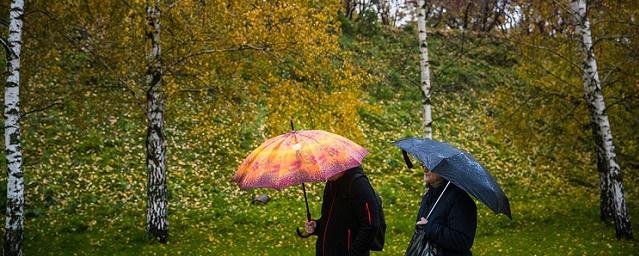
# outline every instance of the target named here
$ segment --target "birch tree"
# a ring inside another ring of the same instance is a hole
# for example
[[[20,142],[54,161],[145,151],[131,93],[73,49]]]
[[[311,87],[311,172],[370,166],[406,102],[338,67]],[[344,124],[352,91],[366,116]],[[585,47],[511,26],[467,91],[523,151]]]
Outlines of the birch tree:
[[[342,0],[342,3],[344,11],[344,15],[350,19],[352,19],[353,12],[355,11],[356,1],[352,0]]]
[[[394,25],[394,21],[391,21],[390,8],[391,10],[389,0],[377,0],[372,2],[377,6],[377,12],[378,12],[381,19],[383,25]]]
[[[147,205],[146,230],[148,235],[153,238],[158,240],[162,243],[166,243],[168,236],[168,224],[167,213],[168,209],[167,198],[165,154],[165,143],[164,120],[163,114],[164,109],[163,75],[161,58],[160,35],[161,28],[160,23],[160,6],[161,0],[152,1],[148,0],[146,13],[148,26],[147,36],[151,44],[147,57],[147,64],[146,79],[147,87],[146,91],[147,101],[147,136],[146,140],[147,158]]]
[[[611,215],[615,222],[617,237],[632,239],[632,231],[626,203],[620,166],[617,162],[613,138],[610,126],[600,80],[594,51],[590,25],[587,15],[587,5],[586,0],[571,0],[570,7],[575,24],[575,30],[583,54],[582,71],[582,77],[585,94],[585,99],[589,109],[590,115],[590,120],[594,139],[597,158],[597,165],[600,177],[601,216],[604,218]]]
[[[422,92],[423,98],[422,104],[423,110],[423,118],[424,136],[427,138],[432,138],[432,125],[431,102],[431,96],[430,92],[431,90],[429,60],[427,44],[426,17],[426,0],[419,0],[417,8],[418,13],[417,15],[419,35],[420,61],[421,79],[421,83],[420,87]]]
[[[22,255],[23,230],[24,216],[24,183],[22,167],[22,160],[20,136],[20,104],[19,100],[20,70],[20,58],[22,42],[22,38],[24,10],[24,0],[13,0],[10,6],[9,29],[8,39],[6,44],[7,52],[7,66],[8,76],[5,84],[4,99],[4,104],[5,130],[4,134],[5,148],[5,156],[8,164],[7,175],[7,197],[5,223],[4,255]]]

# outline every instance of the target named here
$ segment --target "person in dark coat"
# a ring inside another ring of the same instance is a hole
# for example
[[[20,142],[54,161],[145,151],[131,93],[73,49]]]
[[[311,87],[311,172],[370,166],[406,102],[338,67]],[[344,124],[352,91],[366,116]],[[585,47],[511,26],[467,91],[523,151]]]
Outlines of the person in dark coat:
[[[443,255],[472,255],[470,250],[473,244],[477,223],[477,212],[475,203],[467,193],[452,183],[450,183],[437,174],[430,171],[422,165],[424,172],[424,180],[427,185],[428,189],[427,193],[423,196],[416,220],[416,229],[425,229],[425,234],[424,239],[429,241],[434,244],[442,251]],[[427,221],[426,217],[442,192],[444,192]]]
[[[309,234],[317,236],[316,247],[316,256],[359,256],[370,255],[370,245],[373,238],[380,228],[379,202],[370,183],[364,174],[362,167],[358,166],[331,177],[325,184],[321,214],[321,219],[306,222],[305,231]]]

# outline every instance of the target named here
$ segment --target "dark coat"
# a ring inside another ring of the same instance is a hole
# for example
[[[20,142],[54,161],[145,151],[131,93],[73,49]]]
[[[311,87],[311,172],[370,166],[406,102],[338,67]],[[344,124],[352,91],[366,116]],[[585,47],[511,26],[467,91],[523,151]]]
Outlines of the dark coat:
[[[475,203],[465,191],[452,184],[451,182],[428,219],[427,225],[417,225],[416,229],[423,228],[425,231],[424,239],[428,240],[440,247],[443,251],[443,255],[472,255],[470,250],[473,244],[477,223],[477,212]],[[425,218],[445,186],[448,181],[444,180],[438,188],[429,187],[428,192],[423,196],[420,208],[416,220],[419,221],[421,217]]]
[[[316,244],[316,256],[352,256],[369,255],[369,245],[380,228],[378,199],[367,178],[363,174],[361,166],[346,170],[344,175],[335,181],[328,181],[324,189],[321,218],[316,220],[317,224],[314,235],[318,236]]]

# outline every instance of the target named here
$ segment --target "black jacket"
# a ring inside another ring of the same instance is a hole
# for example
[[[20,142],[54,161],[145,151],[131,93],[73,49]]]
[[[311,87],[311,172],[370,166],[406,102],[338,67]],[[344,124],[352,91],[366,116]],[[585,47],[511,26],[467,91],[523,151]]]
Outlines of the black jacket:
[[[425,231],[425,238],[438,246],[442,249],[444,255],[472,255],[470,250],[473,243],[476,230],[477,220],[477,212],[475,203],[465,191],[452,184],[451,182],[428,219],[427,225],[417,225],[416,229],[423,228]],[[428,192],[423,196],[420,208],[416,220],[419,221],[421,217],[425,218],[445,186],[448,181],[444,180],[438,188],[429,187]]]
[[[361,166],[346,170],[344,175],[335,181],[327,181],[324,191],[321,216],[317,223],[314,235],[318,236],[316,244],[316,256],[352,256],[369,255],[369,246],[380,226],[378,200],[367,178],[363,174]]]

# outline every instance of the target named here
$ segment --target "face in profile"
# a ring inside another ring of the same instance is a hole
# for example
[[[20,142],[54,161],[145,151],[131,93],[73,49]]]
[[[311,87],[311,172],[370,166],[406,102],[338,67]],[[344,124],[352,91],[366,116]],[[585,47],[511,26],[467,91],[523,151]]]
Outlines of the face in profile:
[[[421,166],[424,172],[424,182],[431,185],[438,184],[442,180],[441,176],[437,174],[432,172],[423,164],[421,164]]]

